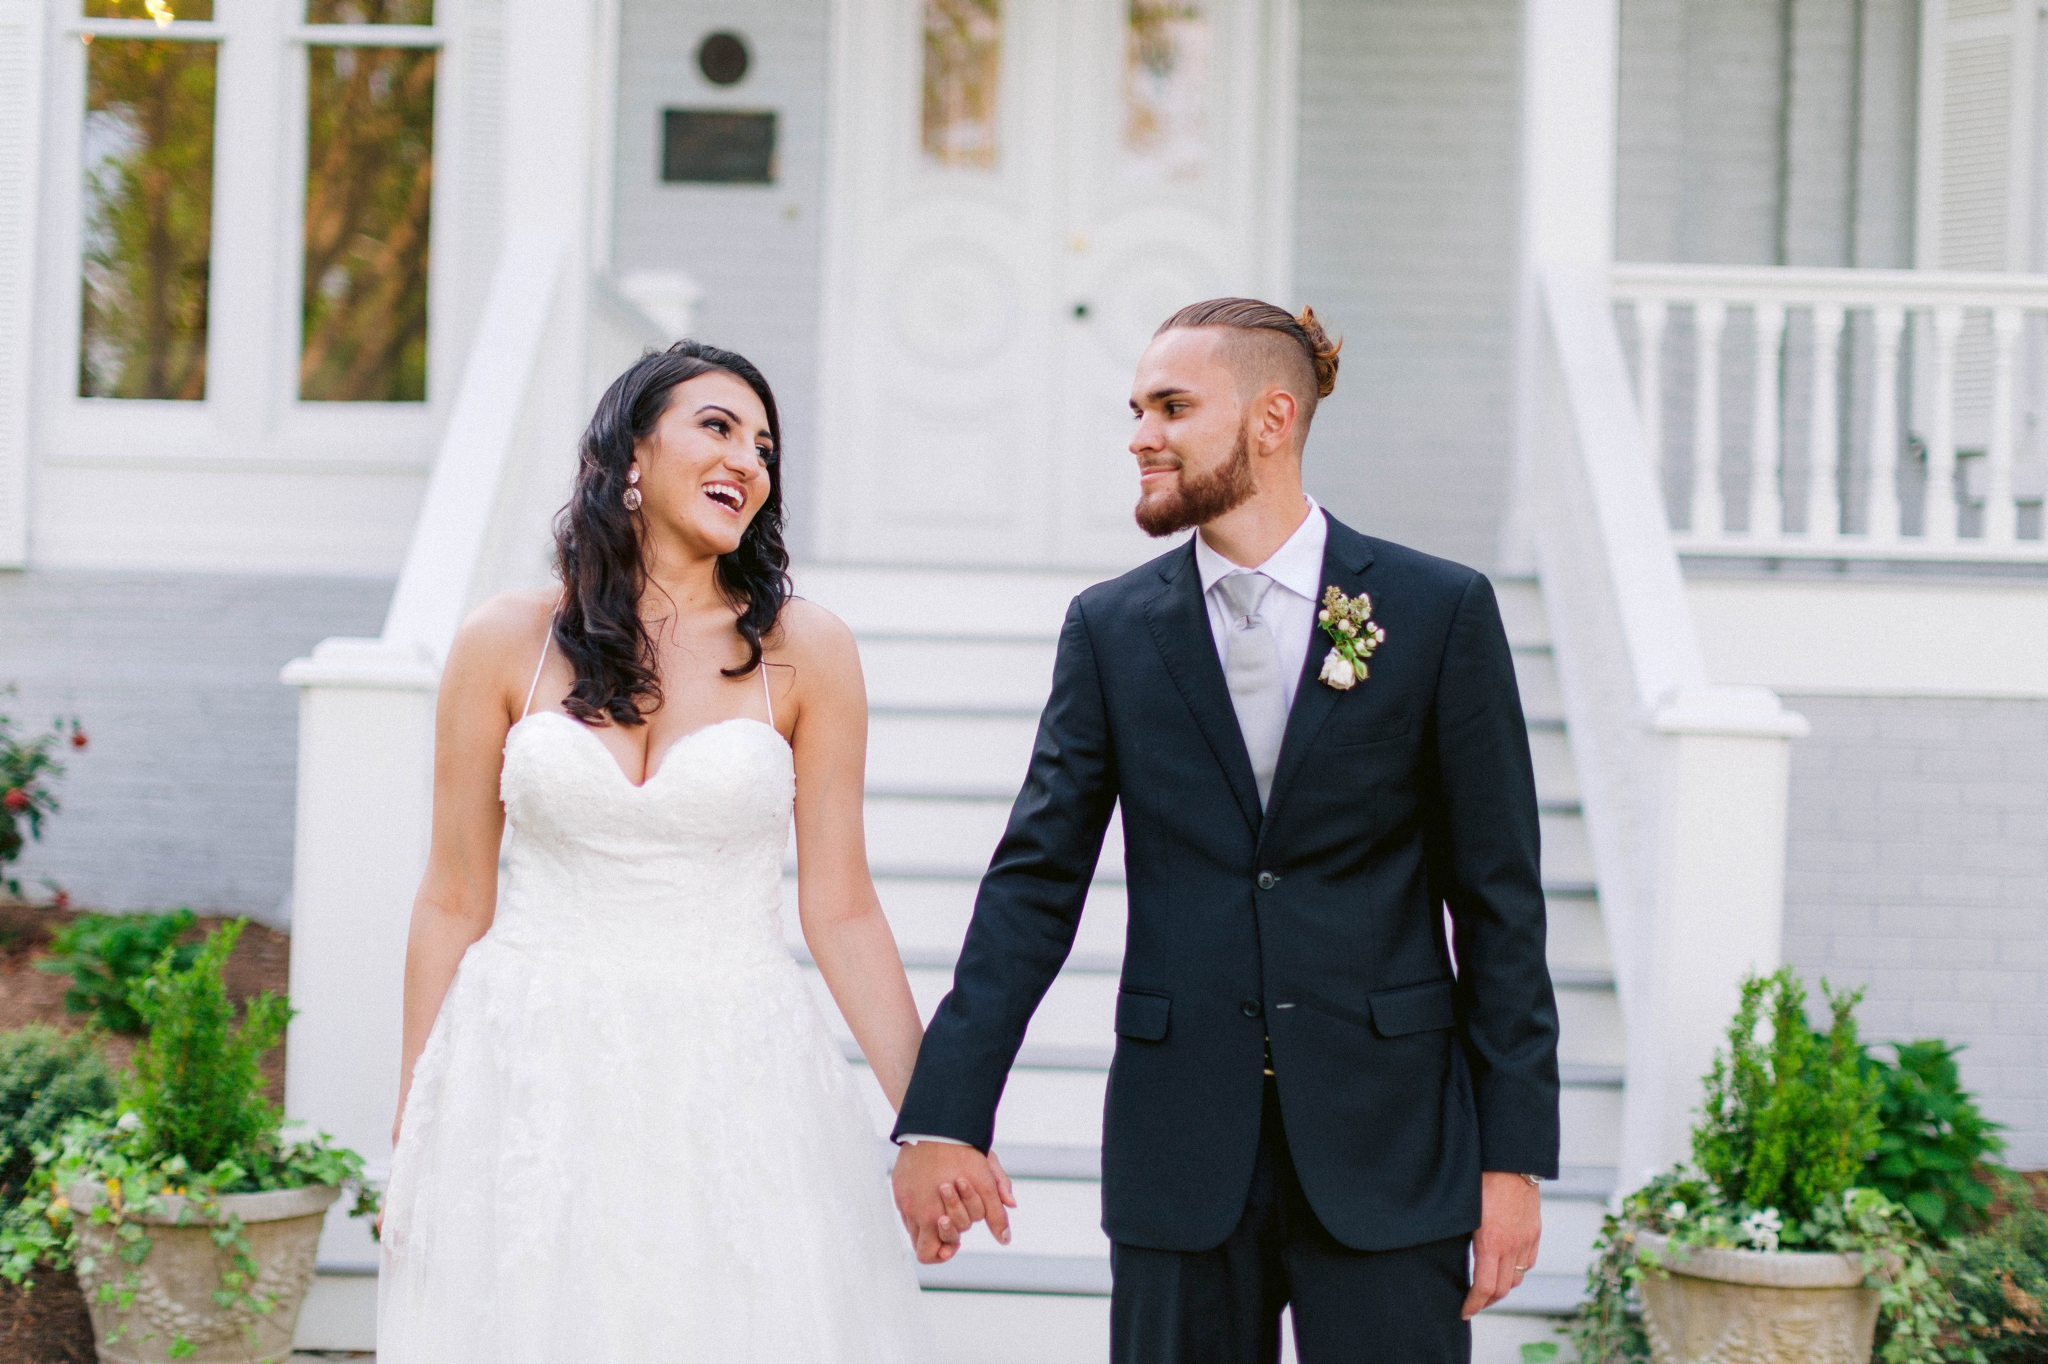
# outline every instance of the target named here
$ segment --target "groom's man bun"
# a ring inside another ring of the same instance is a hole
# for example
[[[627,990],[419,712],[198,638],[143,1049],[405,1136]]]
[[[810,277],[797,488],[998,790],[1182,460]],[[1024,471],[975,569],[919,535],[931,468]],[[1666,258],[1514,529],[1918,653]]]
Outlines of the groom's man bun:
[[[1222,328],[1233,333],[1226,343],[1225,361],[1239,374],[1241,394],[1275,381],[1283,382],[1300,403],[1304,433],[1319,401],[1334,390],[1343,340],[1331,341],[1310,306],[1293,316],[1271,303],[1245,298],[1219,298],[1188,305],[1169,317],[1154,335],[1175,329]]]

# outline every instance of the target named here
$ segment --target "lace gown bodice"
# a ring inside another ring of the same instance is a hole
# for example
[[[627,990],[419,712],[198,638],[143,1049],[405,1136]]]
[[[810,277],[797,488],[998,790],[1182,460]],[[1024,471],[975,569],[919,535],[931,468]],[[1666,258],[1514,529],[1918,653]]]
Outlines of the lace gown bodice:
[[[507,736],[500,786],[510,835],[494,924],[465,954],[415,1071],[389,1185],[380,1281],[379,1364],[642,1364],[647,1361],[897,1364],[922,1353],[915,1266],[890,1204],[879,1145],[845,1061],[781,936],[781,886],[795,787],[791,750],[771,724],[748,718],[715,723],[677,739],[636,787],[600,740],[569,716],[546,710],[522,719]]]
[[[510,832],[506,888],[491,933],[502,942],[539,950],[583,951],[599,942],[633,942],[639,950],[687,952],[700,970],[770,967],[789,963],[781,935],[780,888],[794,794],[794,773],[789,746],[771,725],[751,718],[726,719],[672,741],[643,785],[632,785],[608,749],[572,717],[545,710],[525,717],[508,735],[500,787]]]

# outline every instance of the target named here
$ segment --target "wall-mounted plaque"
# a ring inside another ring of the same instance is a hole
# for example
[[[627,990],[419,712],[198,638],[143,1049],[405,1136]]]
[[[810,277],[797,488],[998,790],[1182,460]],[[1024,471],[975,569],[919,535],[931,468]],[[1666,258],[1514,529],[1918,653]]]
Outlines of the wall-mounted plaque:
[[[770,183],[774,182],[776,113],[697,109],[668,109],[663,111],[662,181],[672,183]]]

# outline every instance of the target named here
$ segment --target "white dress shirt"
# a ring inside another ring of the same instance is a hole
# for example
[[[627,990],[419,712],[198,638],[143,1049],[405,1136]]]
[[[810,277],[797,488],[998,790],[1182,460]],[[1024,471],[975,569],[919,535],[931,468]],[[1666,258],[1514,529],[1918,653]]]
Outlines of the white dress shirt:
[[[1194,537],[1194,553],[1219,662],[1226,663],[1231,617],[1230,605],[1215,585],[1226,576],[1259,572],[1274,581],[1258,610],[1272,636],[1282,674],[1283,701],[1290,713],[1304,663],[1315,636],[1328,524],[1314,498],[1305,496],[1308,514],[1289,539],[1261,564],[1250,567],[1237,565],[1209,546],[1198,530]]]
[[[1237,573],[1262,572],[1274,581],[1259,609],[1272,635],[1283,678],[1283,701],[1291,712],[1302,668],[1314,634],[1327,536],[1327,521],[1313,498],[1305,495],[1307,516],[1287,541],[1261,564],[1249,569],[1235,564],[1207,545],[1198,530],[1193,538],[1195,556],[1212,634],[1220,663],[1226,662],[1231,611],[1222,593],[1213,590],[1220,579]],[[969,1144],[951,1137],[905,1133],[900,1144],[928,1142],[950,1145]]]

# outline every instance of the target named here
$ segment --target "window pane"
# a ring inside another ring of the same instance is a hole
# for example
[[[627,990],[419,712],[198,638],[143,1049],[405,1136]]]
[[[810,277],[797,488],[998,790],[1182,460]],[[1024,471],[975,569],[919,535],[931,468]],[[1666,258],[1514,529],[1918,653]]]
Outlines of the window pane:
[[[85,17],[104,18],[157,19],[161,23],[171,20],[208,21],[213,19],[213,0],[84,0],[82,12]]]
[[[989,168],[995,165],[997,149],[997,107],[1000,66],[1001,0],[924,0],[923,145],[926,158],[937,165]]]
[[[432,182],[432,124],[436,54],[427,48],[315,47],[309,51],[307,187],[300,398],[331,401],[419,401],[425,398],[429,213]]]
[[[1199,179],[1203,170],[1211,43],[1210,22],[1201,5],[1177,0],[1130,0],[1125,65],[1126,116],[1124,141],[1127,161],[1139,181],[1190,181]]]
[[[196,400],[204,398],[213,157],[216,45],[205,43],[98,38],[87,47],[87,107],[83,128],[83,291],[79,390],[80,396]]]
[[[433,23],[432,0],[307,0],[307,22],[311,24],[385,24],[424,25]]]

